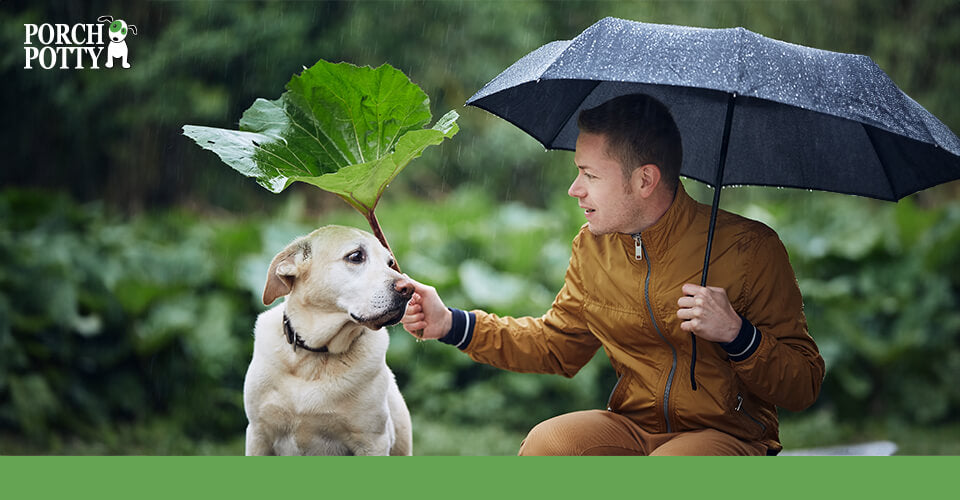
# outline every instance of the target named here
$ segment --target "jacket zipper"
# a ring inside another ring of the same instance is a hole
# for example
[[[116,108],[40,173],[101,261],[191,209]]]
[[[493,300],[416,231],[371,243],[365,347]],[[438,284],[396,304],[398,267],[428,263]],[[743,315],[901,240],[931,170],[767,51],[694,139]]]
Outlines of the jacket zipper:
[[[743,401],[743,398],[741,394],[737,394],[737,405],[735,411],[739,412],[746,416],[755,423],[760,426],[762,432],[765,432],[766,426],[761,422],[745,410],[741,409]]]
[[[633,240],[636,245],[634,256],[637,260],[643,260],[643,246],[640,240],[640,233],[638,233],[633,235]],[[610,397],[607,398],[607,411],[611,411],[613,407],[613,395],[617,393],[617,389],[623,380],[623,375],[620,375],[617,379],[617,383],[613,385],[613,389],[610,393]]]
[[[642,243],[640,233],[632,235],[635,241],[635,259],[639,261],[643,260],[643,254]],[[623,379],[623,375],[620,375],[611,392],[607,404],[607,410],[611,412],[612,408],[613,398],[619,386]]]
[[[635,241],[635,256],[637,260],[647,260],[647,272],[644,289],[644,296],[647,308],[653,325],[658,334],[670,348],[672,352],[672,364],[665,389],[663,399],[663,413],[667,428],[666,432],[672,432],[672,428],[669,416],[669,398],[673,380],[677,365],[677,352],[673,345],[670,343],[662,332],[655,318],[649,295],[649,287],[652,271],[652,265],[642,245],[641,234],[637,233],[633,237]]]

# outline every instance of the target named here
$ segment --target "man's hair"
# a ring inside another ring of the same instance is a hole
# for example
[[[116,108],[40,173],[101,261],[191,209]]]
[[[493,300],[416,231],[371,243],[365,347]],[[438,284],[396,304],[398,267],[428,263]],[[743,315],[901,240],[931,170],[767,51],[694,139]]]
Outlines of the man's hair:
[[[607,154],[621,162],[625,179],[629,179],[635,169],[645,164],[655,164],[660,168],[661,180],[671,192],[675,190],[679,181],[679,174],[682,162],[682,142],[678,128],[667,107],[655,98],[645,94],[628,94],[610,100],[596,107],[581,111],[578,117],[578,125],[581,132],[605,135],[607,142]]]

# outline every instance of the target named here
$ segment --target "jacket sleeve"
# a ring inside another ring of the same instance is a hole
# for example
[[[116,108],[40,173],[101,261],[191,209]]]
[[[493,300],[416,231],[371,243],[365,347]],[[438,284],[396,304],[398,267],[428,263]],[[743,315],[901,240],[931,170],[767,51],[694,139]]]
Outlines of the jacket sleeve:
[[[504,369],[521,372],[560,374],[569,377],[574,376],[593,356],[600,346],[600,342],[589,330],[583,320],[581,307],[583,295],[578,254],[580,236],[574,240],[571,258],[565,277],[565,281],[550,310],[540,318],[526,317],[522,318],[502,317],[481,311],[472,311],[476,316],[476,322],[470,343],[464,350],[472,359]]]
[[[808,332],[803,309],[802,297],[785,248],[774,232],[771,230],[761,238],[752,262],[747,263],[747,286],[744,290],[742,317],[746,320],[739,336],[732,344],[739,344],[734,349],[724,346],[740,379],[753,394],[790,411],[799,411],[812,405],[818,397],[824,374],[824,362],[814,341]]]

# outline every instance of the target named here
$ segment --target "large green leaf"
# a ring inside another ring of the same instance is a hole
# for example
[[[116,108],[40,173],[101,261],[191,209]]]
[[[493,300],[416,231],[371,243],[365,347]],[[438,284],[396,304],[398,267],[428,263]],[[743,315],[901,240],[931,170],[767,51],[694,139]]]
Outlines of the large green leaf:
[[[293,77],[278,100],[257,99],[241,118],[239,130],[187,125],[182,131],[205,149],[213,151],[226,163],[246,176],[254,177],[262,186],[277,194],[295,181],[306,182],[335,193],[362,212],[372,212],[386,187],[412,159],[420,156],[426,147],[440,143],[458,132],[457,113],[451,110],[431,128],[424,128],[431,118],[428,96],[400,71],[386,64],[375,69],[344,63],[334,64],[321,60],[312,67]]]

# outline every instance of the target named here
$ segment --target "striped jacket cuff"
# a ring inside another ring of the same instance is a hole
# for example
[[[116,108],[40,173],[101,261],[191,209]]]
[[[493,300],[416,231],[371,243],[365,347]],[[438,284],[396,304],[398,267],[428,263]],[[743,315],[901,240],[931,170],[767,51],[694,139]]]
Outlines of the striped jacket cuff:
[[[760,343],[762,336],[761,332],[741,315],[742,324],[737,336],[734,340],[728,343],[720,343],[721,347],[726,351],[731,361],[743,361],[753,354],[757,349]]]
[[[444,337],[437,339],[441,342],[452,345],[461,350],[465,350],[472,339],[474,328],[476,324],[476,314],[454,308],[448,308],[452,314],[452,325],[450,329]]]

